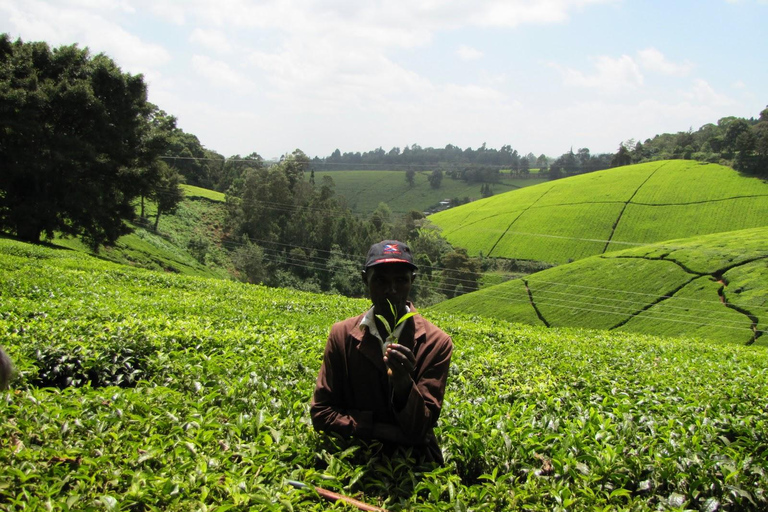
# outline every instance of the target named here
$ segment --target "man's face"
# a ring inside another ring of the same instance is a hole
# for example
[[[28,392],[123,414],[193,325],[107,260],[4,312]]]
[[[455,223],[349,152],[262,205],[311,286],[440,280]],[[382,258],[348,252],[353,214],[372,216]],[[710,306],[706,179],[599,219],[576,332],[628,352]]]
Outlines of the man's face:
[[[376,314],[381,314],[392,321],[389,301],[401,317],[403,314],[413,281],[413,269],[406,264],[391,263],[393,264],[381,264],[368,268],[364,275],[370,298],[374,306]]]

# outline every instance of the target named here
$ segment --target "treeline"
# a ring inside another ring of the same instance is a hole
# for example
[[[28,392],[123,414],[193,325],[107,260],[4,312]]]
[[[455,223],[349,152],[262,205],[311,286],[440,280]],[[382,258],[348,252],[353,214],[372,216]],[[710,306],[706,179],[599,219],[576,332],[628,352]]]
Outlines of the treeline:
[[[328,157],[315,157],[312,161],[313,167],[325,170],[383,170],[417,168],[489,167],[509,169],[515,172],[533,167],[540,167],[541,162],[547,163],[547,158],[544,154],[537,157],[531,153],[523,155],[509,145],[504,145],[500,149],[488,148],[485,143],[476,149],[469,147],[465,149],[449,144],[442,148],[422,147],[417,144],[403,147],[393,147],[388,152],[380,147],[371,151],[342,153],[338,148]]]
[[[658,135],[643,142],[632,140],[625,141],[620,146],[612,162],[614,166],[625,165],[647,161],[670,159],[685,159],[724,164],[745,173],[768,178],[768,107],[760,112],[758,119],[751,118],[723,117],[716,124],[710,123],[704,125],[696,131],[691,130],[674,134],[668,133]]]
[[[612,154],[591,155],[589,148],[581,148],[575,155],[572,150],[555,159],[550,158],[543,154],[536,156],[532,153],[522,154],[507,144],[498,149],[489,148],[485,143],[476,149],[469,147],[465,149],[449,144],[442,148],[422,147],[416,144],[402,148],[395,147],[385,152],[381,147],[367,152],[342,152],[337,148],[329,157],[321,158],[315,157],[312,161],[313,166],[325,170],[374,170],[403,169],[407,171],[413,169],[438,171],[448,177],[470,183],[495,183],[501,180],[501,172],[514,177],[528,177],[532,168],[537,170],[536,176],[540,178],[556,179],[571,175],[605,169],[611,167]]]

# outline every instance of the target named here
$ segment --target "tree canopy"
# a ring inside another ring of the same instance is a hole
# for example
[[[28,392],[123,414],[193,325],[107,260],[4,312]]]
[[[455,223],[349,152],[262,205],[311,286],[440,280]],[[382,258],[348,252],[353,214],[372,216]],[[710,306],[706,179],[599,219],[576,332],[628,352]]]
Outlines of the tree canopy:
[[[167,129],[176,123],[173,118],[154,123],[158,109],[147,101],[147,90],[142,76],[124,73],[106,54],[92,56],[87,48],[81,49],[74,45],[52,49],[44,42],[11,41],[6,34],[0,36],[0,161],[4,164],[0,177],[0,229],[14,233],[21,239],[36,242],[44,235],[49,238],[56,232],[80,236],[93,247],[114,242],[120,236],[130,231],[125,221],[134,218],[133,200],[140,196],[151,197],[157,187],[169,187],[169,173],[157,164],[157,157],[165,151]],[[173,207],[166,202],[163,210],[170,211]]]
[[[733,166],[736,170],[765,178],[768,177],[768,107],[760,112],[758,119],[747,119],[731,116],[720,118],[716,124],[710,123],[703,125],[696,131],[691,130],[675,133],[659,134],[640,143],[632,139],[622,143],[615,157],[623,161],[623,165],[653,160],[674,159],[688,159],[718,163]]]

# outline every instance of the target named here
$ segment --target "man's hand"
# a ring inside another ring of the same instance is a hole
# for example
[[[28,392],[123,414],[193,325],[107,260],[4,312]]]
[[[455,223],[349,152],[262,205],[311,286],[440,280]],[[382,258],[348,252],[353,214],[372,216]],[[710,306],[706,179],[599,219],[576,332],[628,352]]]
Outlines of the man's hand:
[[[413,381],[411,375],[415,368],[415,357],[411,350],[403,345],[399,344],[390,344],[387,348],[384,357],[384,362],[388,369],[388,373],[397,399],[405,399],[410,391]]]

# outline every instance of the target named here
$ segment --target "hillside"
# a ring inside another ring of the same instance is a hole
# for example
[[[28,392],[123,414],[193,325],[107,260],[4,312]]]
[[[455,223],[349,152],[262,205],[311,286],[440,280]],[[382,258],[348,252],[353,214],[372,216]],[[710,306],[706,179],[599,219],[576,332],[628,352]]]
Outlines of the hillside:
[[[768,343],[768,226],[671,241],[594,256],[533,274],[527,278],[508,282],[455,298],[436,305],[434,309],[445,312],[472,312],[480,316],[536,325],[583,327],[662,335],[684,335],[749,343],[756,340],[763,345]]]
[[[559,264],[603,253],[661,241],[768,225],[768,183],[757,178],[745,177],[725,166],[682,160],[668,160],[615,168],[537,185],[499,195],[432,215],[428,218],[443,229],[443,235],[453,244],[467,248],[469,254],[538,261]]]
[[[161,216],[156,233],[153,228],[155,209],[151,203],[147,204],[147,223],[132,225],[134,232],[119,238],[115,245],[101,248],[96,255],[78,239],[57,237],[54,241],[55,245],[94,255],[106,260],[138,267],[196,276],[231,278],[231,263],[221,246],[224,237],[223,228],[225,216],[224,205],[224,194],[194,186],[182,185],[186,197],[179,205],[175,214]]]
[[[345,198],[350,209],[356,214],[371,214],[381,202],[386,203],[392,211],[399,214],[406,213],[412,210],[423,211],[435,206],[445,199],[469,197],[474,200],[482,197],[480,189],[483,183],[469,184],[461,180],[455,180],[445,176],[437,189],[431,187],[427,179],[431,170],[416,172],[413,188],[406,182],[405,171],[315,171],[315,182],[321,185],[324,175],[333,179],[336,194]],[[510,178],[508,174],[502,174],[500,183],[492,185],[494,193],[498,194],[546,182],[547,180],[533,177],[524,179]]]
[[[314,433],[310,425],[308,408],[327,332],[334,320],[359,312],[367,302],[126,267],[76,253],[0,239],[0,334],[20,373],[10,393],[0,393],[5,421],[0,422],[0,501],[10,510],[193,510],[325,510],[329,504],[286,484],[287,478],[322,486],[392,510],[596,510],[764,510],[768,505],[768,452],[768,383],[763,375],[768,358],[764,347],[593,331],[534,328],[475,317],[423,312],[452,336],[456,346],[443,412],[436,431],[447,459],[445,468],[415,467],[405,452],[390,458],[379,454],[377,444],[359,444]]]

